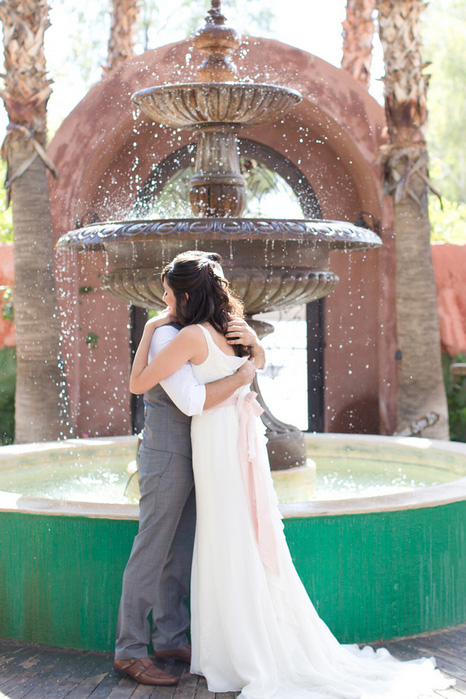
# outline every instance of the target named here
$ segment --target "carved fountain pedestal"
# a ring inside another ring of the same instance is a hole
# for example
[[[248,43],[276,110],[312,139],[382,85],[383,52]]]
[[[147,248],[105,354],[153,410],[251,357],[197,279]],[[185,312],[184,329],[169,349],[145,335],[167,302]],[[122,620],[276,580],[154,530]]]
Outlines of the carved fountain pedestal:
[[[198,69],[198,82],[152,87],[133,94],[133,101],[153,120],[170,127],[192,129],[196,134],[196,164],[190,187],[189,198],[194,217],[186,219],[122,221],[91,225],[63,236],[57,245],[89,250],[106,250],[111,270],[103,280],[104,288],[121,299],[145,308],[163,308],[160,271],[180,251],[197,248],[218,252],[222,256],[224,272],[236,294],[242,299],[247,316],[310,302],[325,296],[338,284],[338,277],[329,270],[329,251],[334,248],[360,250],[380,246],[380,238],[370,230],[342,222],[315,220],[250,219],[241,218],[246,202],[245,181],[241,173],[236,135],[243,126],[258,126],[277,122],[302,98],[298,92],[280,86],[237,81],[231,55],[239,46],[241,40],[234,30],[226,26],[218,0],[214,0],[204,28],[195,35],[194,45],[206,57]],[[305,464],[306,456],[303,435],[297,428],[278,421],[265,406],[263,419],[267,429],[269,454],[272,469],[282,469]]]

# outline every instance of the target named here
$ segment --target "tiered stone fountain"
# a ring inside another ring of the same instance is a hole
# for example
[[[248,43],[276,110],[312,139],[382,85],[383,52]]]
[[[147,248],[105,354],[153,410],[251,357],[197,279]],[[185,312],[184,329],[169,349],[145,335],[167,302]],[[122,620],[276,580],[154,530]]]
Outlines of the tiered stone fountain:
[[[325,296],[335,288],[339,278],[328,269],[330,249],[359,250],[380,246],[381,240],[370,230],[342,222],[315,220],[249,219],[241,218],[246,202],[245,180],[241,174],[236,135],[243,126],[257,126],[278,122],[302,98],[298,92],[280,86],[236,81],[236,68],[230,58],[241,42],[237,32],[226,25],[220,7],[220,0],[213,0],[205,25],[194,37],[195,48],[205,55],[197,71],[197,83],[151,87],[133,94],[133,101],[153,120],[176,129],[192,128],[196,134],[196,162],[189,197],[194,217],[187,219],[122,221],[91,225],[63,236],[57,245],[88,250],[106,250],[111,268],[103,282],[104,288],[121,299],[146,308],[163,308],[160,274],[162,266],[181,251],[197,247],[222,254],[225,274],[237,294],[243,301],[247,316],[310,302]],[[271,468],[280,469],[305,464],[306,456],[303,435],[297,428],[278,421],[264,405]],[[262,324],[255,325],[264,334],[271,330]]]

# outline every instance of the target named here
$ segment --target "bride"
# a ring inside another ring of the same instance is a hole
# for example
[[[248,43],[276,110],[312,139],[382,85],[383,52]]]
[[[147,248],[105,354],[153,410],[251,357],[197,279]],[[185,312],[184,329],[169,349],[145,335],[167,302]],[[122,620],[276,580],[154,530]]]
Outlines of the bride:
[[[424,658],[407,662],[396,661],[384,648],[375,652],[369,647],[341,645],[315,611],[294,567],[287,545],[271,478],[259,407],[248,387],[243,387],[233,397],[193,418],[191,431],[197,511],[197,518],[191,589],[192,673],[205,676],[211,692],[241,691],[240,699],[412,699],[428,695],[434,690],[448,687],[451,683],[435,668],[433,659]],[[213,253],[188,252],[179,255],[161,272],[167,311],[162,320],[152,321],[136,355],[131,374],[130,388],[133,393],[143,393],[190,361],[198,382],[207,383],[231,374],[245,361],[261,361],[263,357],[248,357],[248,348],[240,344],[242,319],[238,323],[239,336],[231,341],[225,337],[231,317],[242,317],[241,306],[230,290],[220,268],[221,257]],[[174,319],[183,327],[170,344],[148,363],[148,349],[152,332],[158,325]]]

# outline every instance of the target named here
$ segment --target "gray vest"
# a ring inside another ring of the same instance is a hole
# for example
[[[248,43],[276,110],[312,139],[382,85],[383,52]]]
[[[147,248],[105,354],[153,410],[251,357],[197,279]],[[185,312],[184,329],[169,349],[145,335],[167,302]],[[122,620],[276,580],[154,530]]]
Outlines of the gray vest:
[[[190,432],[191,418],[179,410],[161,387],[157,385],[149,390],[144,394],[144,425],[142,442],[140,448],[146,454],[150,451],[160,451],[176,453],[191,458],[191,441]],[[178,329],[179,325],[171,324]]]

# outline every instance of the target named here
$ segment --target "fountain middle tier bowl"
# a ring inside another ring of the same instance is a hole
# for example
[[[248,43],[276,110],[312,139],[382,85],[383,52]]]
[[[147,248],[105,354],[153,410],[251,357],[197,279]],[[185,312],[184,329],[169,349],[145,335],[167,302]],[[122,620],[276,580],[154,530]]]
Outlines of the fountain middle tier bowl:
[[[342,642],[358,642],[408,635],[466,622],[466,560],[463,552],[466,535],[466,445],[412,438],[351,435],[315,434],[306,436],[308,454],[325,474],[324,482],[316,487],[326,490],[325,499],[303,502],[299,468],[272,474],[280,496],[285,533],[298,572],[321,617]],[[117,437],[1,447],[0,455],[0,523],[2,534],[0,565],[3,571],[0,636],[50,645],[112,651],[122,576],[138,526],[138,505],[124,502],[127,463],[135,459],[136,437]],[[368,490],[361,491],[361,461],[373,478]],[[336,475],[341,481],[333,499]]]
[[[250,316],[255,314],[283,309],[296,305],[304,304],[326,296],[335,288],[339,280],[337,275],[325,269],[319,270],[296,267],[292,270],[274,265],[266,269],[262,267],[245,264],[223,264],[224,273],[236,295],[240,298],[244,305],[245,313]],[[120,299],[139,307],[163,309],[167,307],[162,298],[164,292],[160,276],[163,266],[155,260],[155,266],[132,269],[117,268],[105,275],[102,279],[101,285],[103,289]],[[215,252],[221,251],[221,246],[215,246]]]
[[[215,242],[232,241],[259,242],[277,244],[277,253],[279,253],[278,243],[298,243],[312,248],[339,249],[366,249],[378,247],[382,244],[380,237],[370,229],[357,226],[348,222],[316,219],[306,219],[217,218],[203,218],[151,219],[140,219],[95,223],[72,231],[60,237],[56,247],[70,247],[76,249],[101,249],[110,242],[158,242],[167,241],[175,243],[184,242],[205,244]]]
[[[149,116],[157,123],[179,128],[188,128],[210,124],[263,125],[275,122],[286,114],[302,97],[297,91],[276,85],[256,84],[249,82],[228,82],[226,83],[196,83],[155,86],[139,91],[132,96],[132,100]]]
[[[222,256],[225,275],[242,301],[248,314],[281,309],[297,304],[303,304],[325,296],[333,290],[338,282],[338,277],[328,269],[329,253],[332,249],[362,251],[381,246],[381,239],[373,231],[343,222],[315,220],[303,220],[216,218],[195,218],[197,219],[141,220],[94,224],[71,232],[61,237],[57,246],[80,250],[104,250],[109,256],[110,270],[103,280],[103,287],[117,297],[138,306],[150,308],[163,308],[160,274],[163,267],[179,252],[195,248],[217,252]]]

